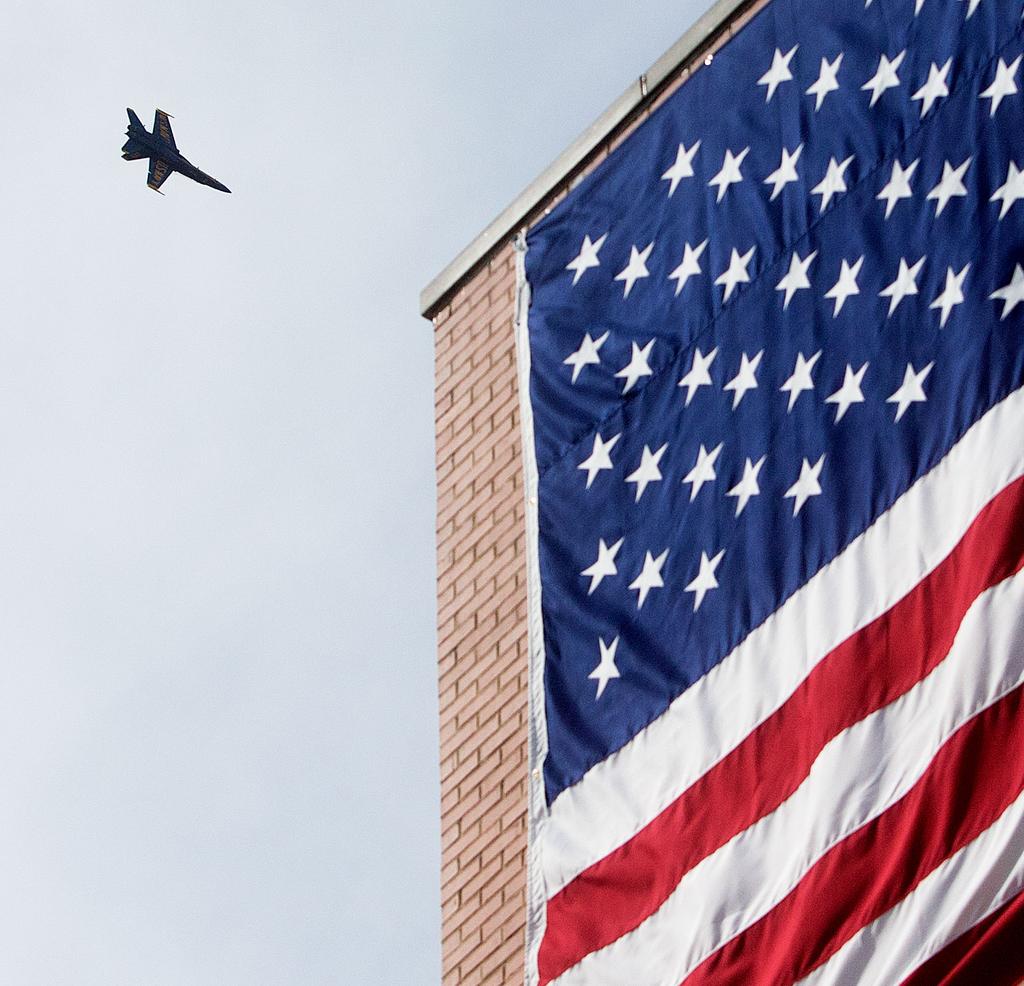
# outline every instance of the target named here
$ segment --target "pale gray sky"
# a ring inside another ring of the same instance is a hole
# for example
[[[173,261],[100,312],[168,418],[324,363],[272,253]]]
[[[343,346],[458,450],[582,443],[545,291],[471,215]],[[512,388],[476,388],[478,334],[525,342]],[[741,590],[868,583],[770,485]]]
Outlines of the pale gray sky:
[[[0,8],[0,554],[0,982],[28,986],[278,986],[436,983],[439,977],[438,818],[434,613],[432,358],[430,326],[417,316],[418,291],[704,9],[704,0],[655,7],[614,2],[221,2],[217,4],[8,0]],[[128,105],[150,126],[155,105],[173,114],[176,139],[186,157],[233,189],[229,197],[172,175],[162,198],[145,188],[146,164],[119,159]]]

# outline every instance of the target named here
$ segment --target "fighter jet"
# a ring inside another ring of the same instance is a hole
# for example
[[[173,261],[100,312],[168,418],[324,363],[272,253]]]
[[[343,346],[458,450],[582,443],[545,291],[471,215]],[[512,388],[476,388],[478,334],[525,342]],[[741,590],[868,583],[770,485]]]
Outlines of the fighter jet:
[[[150,159],[148,187],[159,192],[160,187],[170,174],[176,171],[197,182],[224,192],[231,192],[226,186],[197,168],[181,155],[176,145],[169,121],[169,114],[161,110],[156,110],[152,133],[147,131],[139,118],[132,109],[128,108],[129,125],[126,134],[129,138],[122,148],[122,156],[126,160]]]

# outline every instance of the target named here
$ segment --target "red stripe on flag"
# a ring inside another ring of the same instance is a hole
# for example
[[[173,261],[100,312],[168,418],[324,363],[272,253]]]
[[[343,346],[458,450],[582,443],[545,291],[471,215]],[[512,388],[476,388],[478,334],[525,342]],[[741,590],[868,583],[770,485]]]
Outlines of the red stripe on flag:
[[[1016,986],[1024,981],[1024,892],[1008,902],[944,948],[921,966],[904,981],[900,986],[976,986],[983,983],[987,986]]]
[[[663,904],[687,872],[742,831],[776,809],[802,783],[823,747],[843,730],[898,698],[934,669],[947,654],[967,610],[983,592],[1019,571],[1024,563],[1024,477],[1012,483],[985,506],[954,550],[894,607],[848,639],[820,662],[789,699],[732,751],[631,840],[585,871],[547,902],[547,925],[538,960],[541,986],[550,982],[590,953],[604,947],[640,925]]]
[[[1019,687],[963,725],[939,751],[923,776],[899,802],[832,848],[810,868],[796,888],[767,914],[706,959],[685,981],[686,985],[780,986],[798,981],[837,952],[847,940],[903,899],[938,865],[987,829],[1024,790],[1024,686]]]

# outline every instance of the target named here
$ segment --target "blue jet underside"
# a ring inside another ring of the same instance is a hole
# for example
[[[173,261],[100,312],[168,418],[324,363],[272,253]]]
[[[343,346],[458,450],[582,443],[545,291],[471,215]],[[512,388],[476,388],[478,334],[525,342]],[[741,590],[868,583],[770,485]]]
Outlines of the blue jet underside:
[[[150,159],[148,187],[159,192],[160,187],[172,172],[177,172],[195,181],[223,192],[231,192],[225,185],[195,167],[178,150],[169,122],[170,116],[162,110],[156,110],[152,133],[147,131],[139,118],[132,109],[128,108],[129,126],[126,132],[129,139],[122,147],[122,156],[126,160]]]

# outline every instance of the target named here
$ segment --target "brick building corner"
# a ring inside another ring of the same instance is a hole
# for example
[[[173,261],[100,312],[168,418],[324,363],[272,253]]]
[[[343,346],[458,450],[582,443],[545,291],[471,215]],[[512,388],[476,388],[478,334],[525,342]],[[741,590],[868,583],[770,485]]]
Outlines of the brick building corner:
[[[437,626],[440,710],[442,986],[524,983],[526,900],[528,681],[525,518],[515,334],[515,254],[511,239],[598,164],[768,0],[720,0],[423,293],[420,310],[434,325],[437,506]]]

